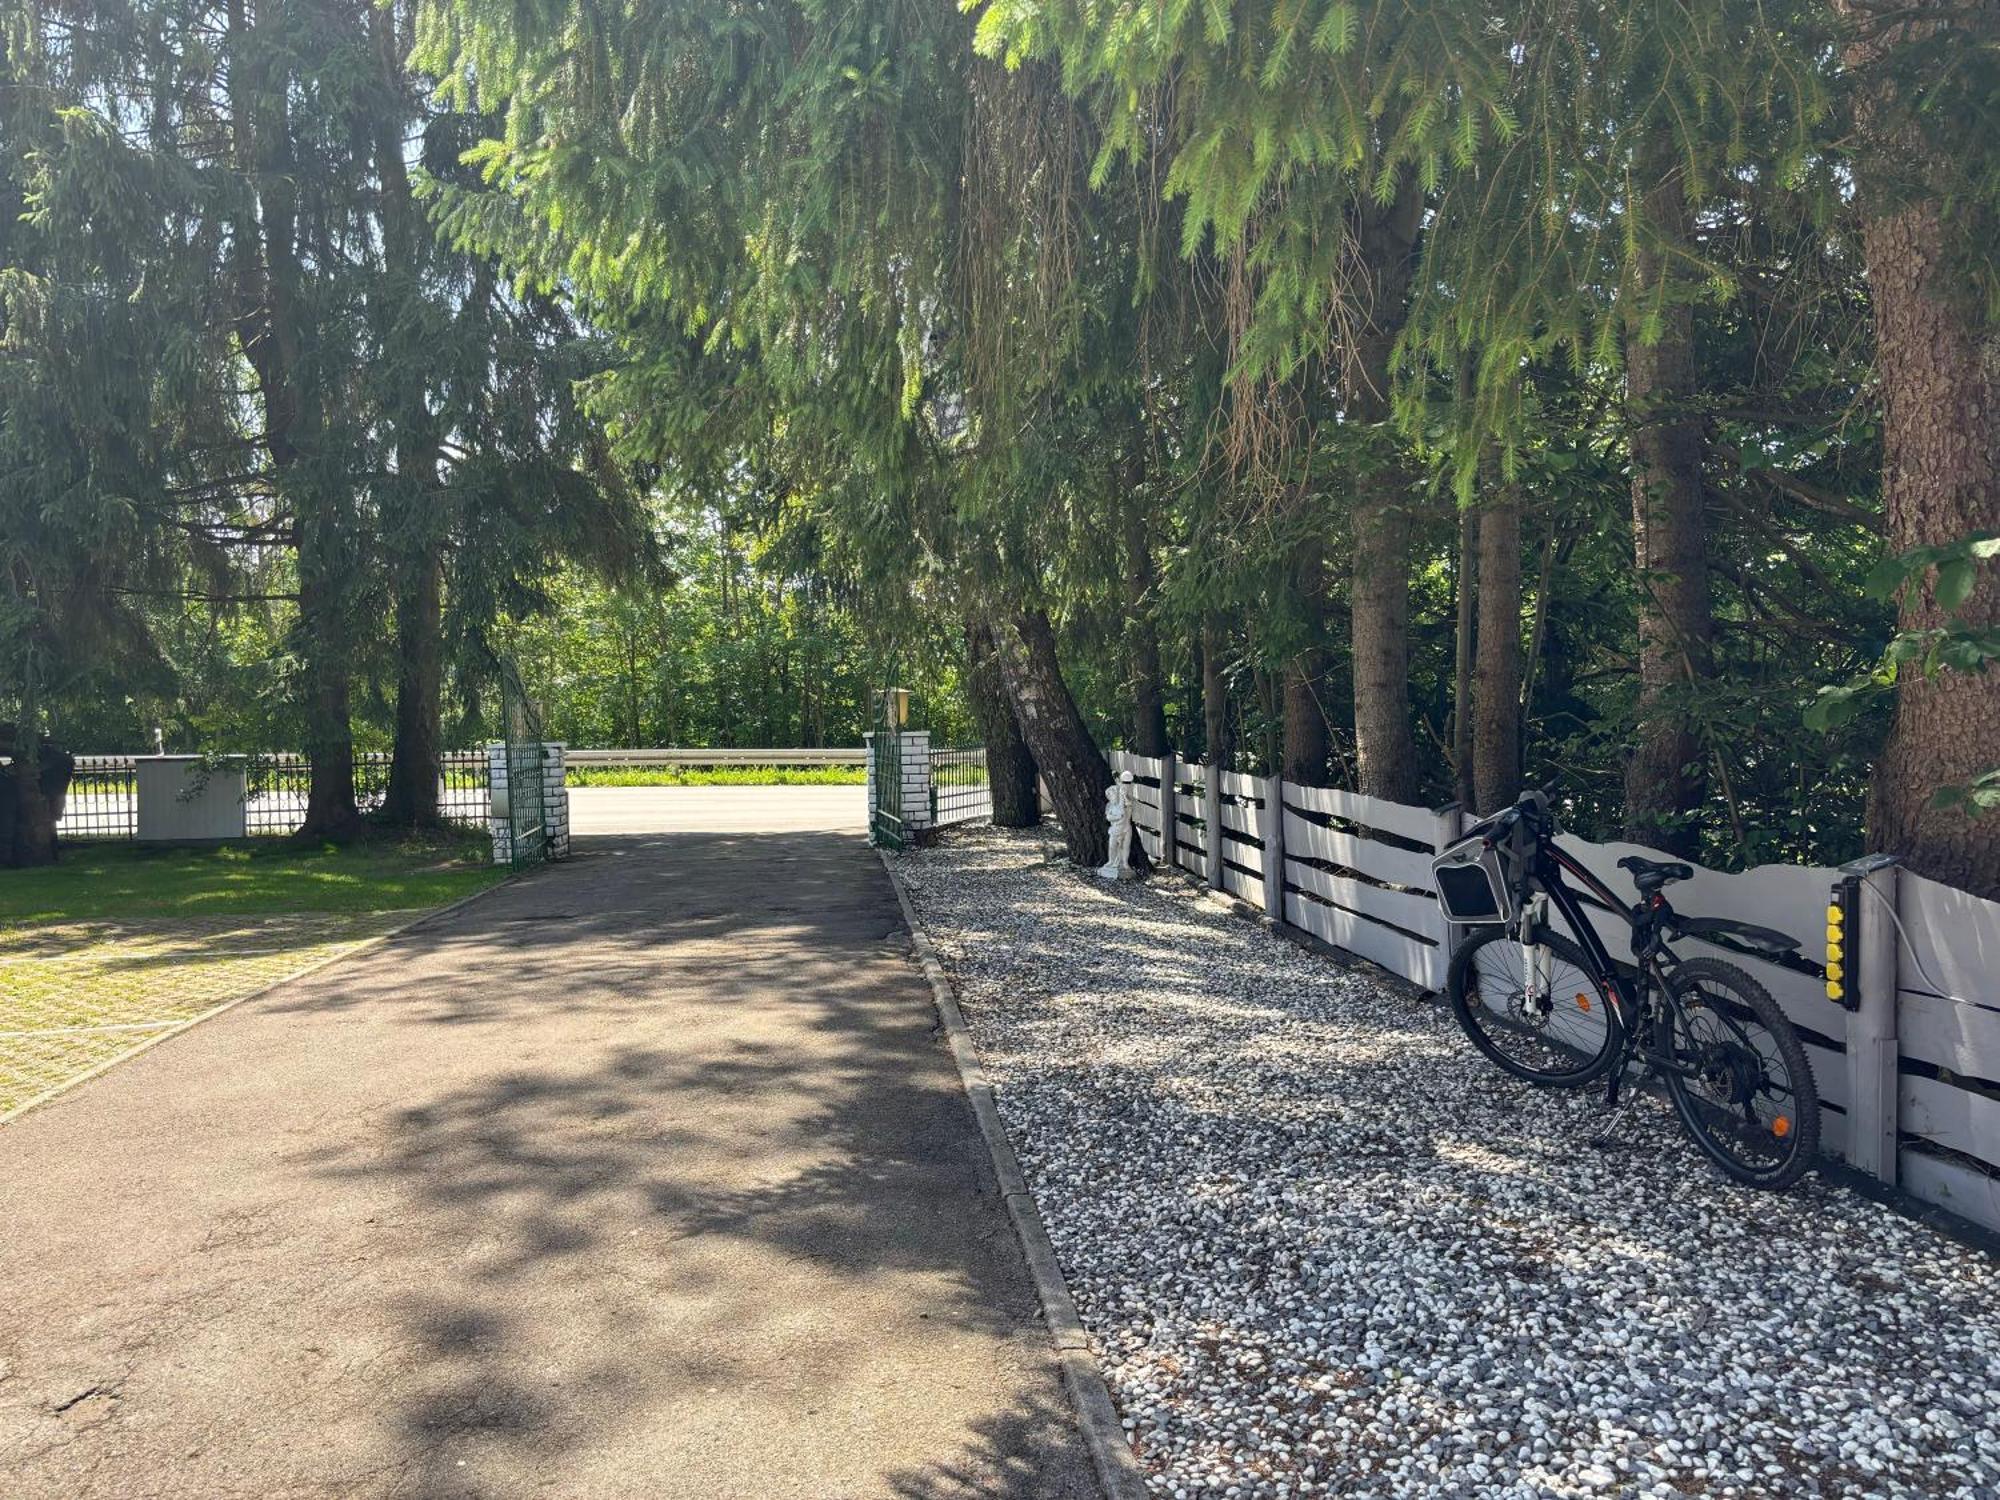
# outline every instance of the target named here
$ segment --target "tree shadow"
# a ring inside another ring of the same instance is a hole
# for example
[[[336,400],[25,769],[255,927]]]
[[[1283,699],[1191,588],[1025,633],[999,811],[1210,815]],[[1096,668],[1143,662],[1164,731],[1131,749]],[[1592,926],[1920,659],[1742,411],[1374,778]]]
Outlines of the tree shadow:
[[[873,858],[849,835],[787,835],[747,848],[733,836],[693,835],[599,842],[571,864],[539,872],[261,1009],[301,1025],[387,1027],[392,1048],[435,1060],[435,1079],[361,1133],[318,1133],[287,1161],[344,1200],[387,1204],[393,1230],[420,1240],[435,1283],[397,1288],[387,1302],[408,1367],[386,1412],[412,1494],[505,1493],[495,1474],[559,1474],[579,1492],[607,1492],[601,1466],[653,1443],[670,1466],[677,1450],[757,1456],[760,1431],[839,1407],[882,1439],[878,1487],[902,1428],[935,1435],[936,1459],[896,1470],[896,1494],[1064,1494],[1081,1461],[1027,1277],[968,1104],[936,1033],[927,990],[907,960],[899,907]],[[986,1369],[988,1386],[941,1404],[924,1393],[961,1380]]]

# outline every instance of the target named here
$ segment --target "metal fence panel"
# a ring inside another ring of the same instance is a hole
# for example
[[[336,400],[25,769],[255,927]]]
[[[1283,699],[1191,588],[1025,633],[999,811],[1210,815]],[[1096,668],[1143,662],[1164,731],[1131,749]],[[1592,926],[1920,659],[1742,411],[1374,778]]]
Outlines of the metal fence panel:
[[[136,758],[128,756],[77,756],[74,775],[57,824],[58,838],[71,841],[134,838],[137,830]]]
[[[58,826],[58,837],[72,841],[136,838],[137,834],[137,756],[80,756]],[[310,781],[310,762],[303,754],[277,753],[246,756],[245,829],[250,836],[285,836],[297,832],[304,822]],[[488,763],[484,751],[447,751],[440,756],[439,814],[445,821],[475,828],[485,828],[490,804]],[[391,760],[389,752],[360,752],[355,755],[354,783],[357,805],[363,813],[379,811],[385,800]]]
[[[933,826],[941,826],[990,818],[993,808],[984,747],[941,748],[933,747],[930,752],[930,778]]]

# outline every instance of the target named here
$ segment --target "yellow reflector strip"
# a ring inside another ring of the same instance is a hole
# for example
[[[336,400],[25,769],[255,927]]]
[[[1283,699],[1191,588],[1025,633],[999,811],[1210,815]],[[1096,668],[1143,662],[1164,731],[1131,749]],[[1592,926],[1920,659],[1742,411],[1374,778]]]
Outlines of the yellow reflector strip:
[[[1839,1000],[1844,997],[1844,986],[1838,980],[1829,980],[1826,985],[1826,993],[1830,999]]]
[[[1838,962],[1843,958],[1843,946],[1840,942],[1830,940],[1827,945],[1826,956],[1829,961]]]
[[[1830,904],[1827,909],[1827,921],[1830,926],[1840,926],[1844,921],[1844,915],[1840,905]]]

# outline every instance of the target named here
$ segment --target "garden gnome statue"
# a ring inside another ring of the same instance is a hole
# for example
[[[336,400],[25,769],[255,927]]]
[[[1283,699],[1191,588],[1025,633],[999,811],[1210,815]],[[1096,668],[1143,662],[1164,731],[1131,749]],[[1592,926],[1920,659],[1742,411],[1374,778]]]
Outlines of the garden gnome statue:
[[[1130,794],[1133,783],[1132,773],[1124,771],[1105,791],[1108,838],[1108,858],[1106,864],[1096,871],[1099,878],[1109,881],[1130,879],[1133,875],[1129,862],[1133,828]]]

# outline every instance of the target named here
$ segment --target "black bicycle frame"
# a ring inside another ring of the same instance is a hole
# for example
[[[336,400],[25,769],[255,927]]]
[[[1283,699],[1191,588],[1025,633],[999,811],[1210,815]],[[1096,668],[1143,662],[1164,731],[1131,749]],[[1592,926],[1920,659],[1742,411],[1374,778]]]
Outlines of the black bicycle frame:
[[[1634,944],[1639,992],[1627,993],[1624,978],[1575,893],[1562,879],[1564,872],[1576,877],[1596,903],[1619,916],[1638,935],[1643,928],[1655,926],[1646,912],[1628,906],[1600,879],[1550,840],[1537,834],[1532,884],[1544,891],[1575,933],[1601,982],[1605,983],[1623,1012],[1628,1045],[1643,1045],[1637,1033],[1648,967],[1657,967],[1661,950],[1655,937],[1649,933],[1645,942]]]

